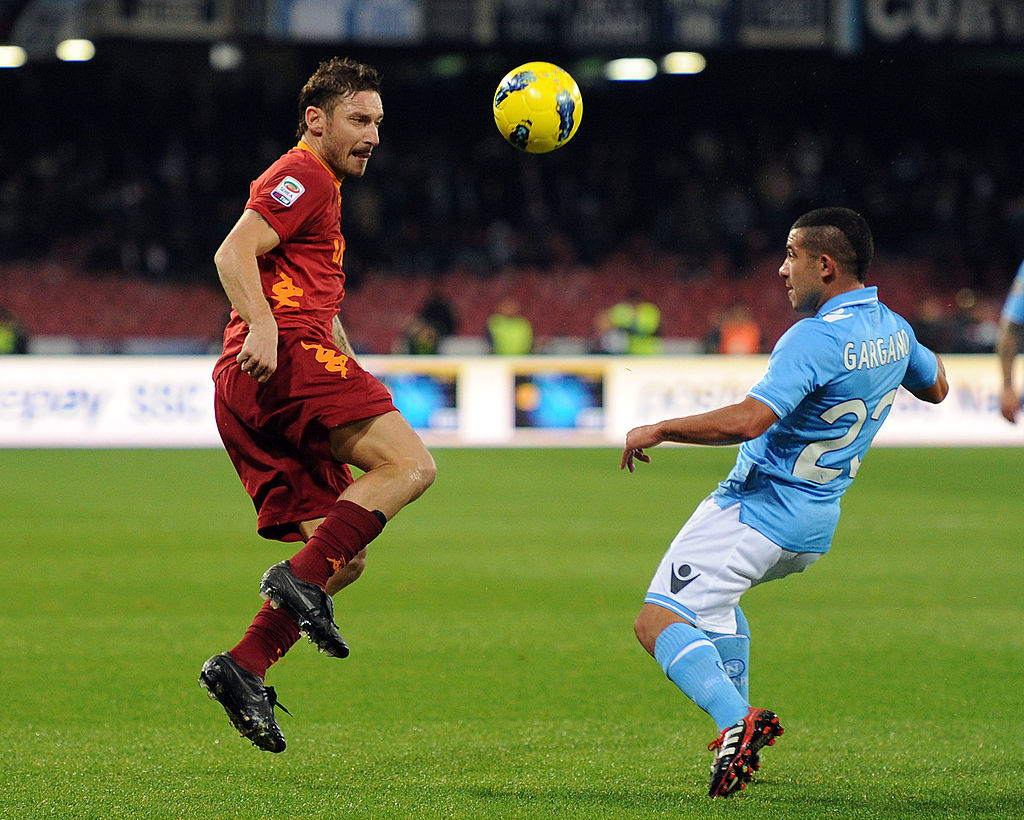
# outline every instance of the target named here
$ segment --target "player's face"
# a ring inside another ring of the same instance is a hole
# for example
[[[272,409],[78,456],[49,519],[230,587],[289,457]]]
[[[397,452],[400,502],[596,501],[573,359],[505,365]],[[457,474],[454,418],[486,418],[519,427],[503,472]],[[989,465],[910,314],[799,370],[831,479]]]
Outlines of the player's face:
[[[810,254],[802,243],[802,229],[795,229],[789,233],[786,248],[786,258],[779,270],[780,275],[786,284],[788,296],[795,311],[802,314],[814,314],[824,301],[826,287],[822,275],[824,270],[821,256]]]
[[[382,100],[376,91],[361,91],[341,99],[326,119],[321,145],[323,158],[330,166],[339,180],[348,177],[361,177],[364,173],[373,150],[379,143],[379,129],[383,116]]]

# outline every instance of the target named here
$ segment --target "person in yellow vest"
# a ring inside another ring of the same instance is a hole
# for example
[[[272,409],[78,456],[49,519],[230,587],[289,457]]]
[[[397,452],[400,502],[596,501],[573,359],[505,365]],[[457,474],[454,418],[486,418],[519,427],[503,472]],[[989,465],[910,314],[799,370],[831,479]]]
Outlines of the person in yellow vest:
[[[610,329],[609,337],[617,339],[619,350],[608,350],[608,352],[623,352],[630,355],[649,355],[661,353],[661,341],[657,336],[660,325],[661,314],[659,308],[653,303],[643,300],[638,293],[631,292],[625,301],[616,304],[606,314],[605,323]]]
[[[0,308],[0,354],[23,354],[28,352],[28,337],[24,328],[15,316],[4,308]]]
[[[499,355],[527,355],[533,351],[533,331],[531,323],[521,312],[517,301],[512,298],[505,298],[498,305],[495,312],[487,319],[487,333],[492,352]]]

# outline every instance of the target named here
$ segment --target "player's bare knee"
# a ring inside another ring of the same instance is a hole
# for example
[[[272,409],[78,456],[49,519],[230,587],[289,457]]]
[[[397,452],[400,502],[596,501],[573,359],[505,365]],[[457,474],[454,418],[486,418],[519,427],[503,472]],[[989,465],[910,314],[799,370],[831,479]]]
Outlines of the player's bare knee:
[[[653,648],[658,634],[652,634],[652,626],[653,626],[646,610],[641,610],[634,622],[634,632],[639,642],[649,653],[653,654]]]
[[[409,500],[414,500],[424,493],[432,484],[436,477],[437,470],[435,462],[429,452],[424,449],[422,453],[406,456],[395,465],[401,470],[402,480],[406,483]]]
[[[436,464],[433,458],[429,452],[424,450],[423,454],[417,459],[417,463],[415,479],[420,495],[424,492],[432,485],[436,478],[437,472]]]

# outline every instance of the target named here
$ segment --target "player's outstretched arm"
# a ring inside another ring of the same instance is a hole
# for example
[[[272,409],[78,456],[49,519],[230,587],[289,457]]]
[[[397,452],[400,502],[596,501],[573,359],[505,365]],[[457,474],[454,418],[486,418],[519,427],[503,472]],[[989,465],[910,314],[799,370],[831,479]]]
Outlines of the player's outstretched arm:
[[[651,458],[644,451],[665,441],[670,442],[709,445],[722,445],[735,444],[755,438],[769,429],[778,419],[774,411],[761,401],[748,396],[741,402],[704,413],[667,420],[635,428],[628,433],[620,462],[620,469],[635,470],[635,461],[649,463]]]
[[[915,397],[923,401],[935,404],[939,403],[945,399],[949,389],[948,383],[943,362],[939,356],[935,354],[938,366],[938,370],[936,380],[931,386],[924,388],[910,391]]]

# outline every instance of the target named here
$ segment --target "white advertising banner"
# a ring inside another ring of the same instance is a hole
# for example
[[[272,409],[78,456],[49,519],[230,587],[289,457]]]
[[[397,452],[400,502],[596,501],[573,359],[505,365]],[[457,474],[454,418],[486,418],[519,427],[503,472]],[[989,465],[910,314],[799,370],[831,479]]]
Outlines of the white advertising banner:
[[[692,356],[688,357],[438,357],[382,356],[362,358],[362,364],[388,384],[400,409],[431,446],[618,446],[629,428],[665,418],[706,411],[740,400],[765,371],[767,357]],[[213,415],[212,356],[114,356],[94,357],[0,356],[0,448],[57,447],[220,447]],[[951,391],[944,404],[924,405],[901,391],[875,443],[883,445],[1024,446],[1024,424],[1010,425],[998,413],[1000,381],[995,356],[945,356]]]
[[[200,357],[75,356],[71,357],[25,356],[0,357],[0,447],[212,447],[221,446],[213,416],[212,358]]]
[[[633,360],[610,370],[606,384],[607,432],[618,442],[631,427],[661,419],[702,412],[741,400],[745,394],[764,374],[768,360],[766,356],[736,357],[699,356],[676,359]],[[881,445],[979,446],[1003,445],[1010,446],[1024,445],[1024,413],[1019,425],[1011,425],[998,413],[1001,382],[995,355],[955,356],[943,356],[951,391],[943,403],[936,405],[920,402],[901,388],[875,443]]]

